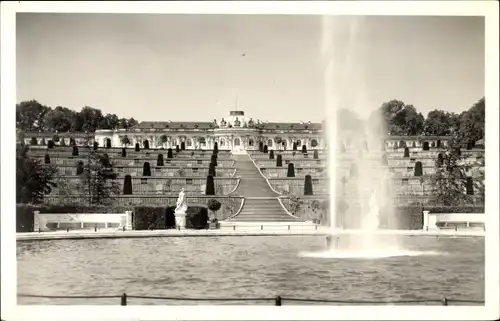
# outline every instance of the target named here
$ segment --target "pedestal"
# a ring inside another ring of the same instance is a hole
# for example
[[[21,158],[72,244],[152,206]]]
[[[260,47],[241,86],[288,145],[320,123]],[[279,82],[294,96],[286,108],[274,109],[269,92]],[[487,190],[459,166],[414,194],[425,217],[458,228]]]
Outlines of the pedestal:
[[[423,211],[423,230],[428,231],[429,229],[429,215],[430,211]]]
[[[186,225],[186,213],[178,212],[175,213],[176,228],[185,229]]]

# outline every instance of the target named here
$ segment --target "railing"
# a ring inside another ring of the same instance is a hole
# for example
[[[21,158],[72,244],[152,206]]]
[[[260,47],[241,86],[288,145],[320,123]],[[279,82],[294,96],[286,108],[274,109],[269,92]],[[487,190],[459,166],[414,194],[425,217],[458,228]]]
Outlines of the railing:
[[[421,300],[380,301],[374,300],[342,300],[320,299],[295,298],[278,296],[273,297],[237,298],[213,298],[173,297],[153,296],[131,295],[124,293],[120,295],[81,296],[58,296],[44,295],[18,294],[18,297],[33,298],[62,299],[99,299],[120,298],[120,306],[128,306],[128,298],[135,299],[160,300],[175,301],[192,301],[231,302],[237,301],[241,302],[250,301],[254,302],[258,301],[273,302],[275,306],[281,306],[284,301],[295,302],[324,303],[340,304],[359,305],[393,305],[430,304],[447,306],[456,303],[475,305],[485,304],[485,300],[472,300],[450,299],[443,297],[441,299]]]

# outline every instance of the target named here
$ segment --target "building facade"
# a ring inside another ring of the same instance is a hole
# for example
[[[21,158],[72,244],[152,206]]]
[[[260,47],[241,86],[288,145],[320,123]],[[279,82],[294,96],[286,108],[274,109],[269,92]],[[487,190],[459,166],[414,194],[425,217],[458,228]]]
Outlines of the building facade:
[[[52,133],[48,132],[24,133],[19,140],[23,140],[26,144],[34,145],[34,141],[39,145],[46,145],[49,140],[55,141],[56,145],[69,145],[72,139],[79,146],[97,142],[99,146],[108,147],[120,147],[133,148],[138,144],[141,149],[148,147],[153,149],[183,147],[188,150],[201,149],[213,149],[216,142],[220,150],[229,150],[235,153],[254,150],[258,150],[261,143],[271,150],[291,150],[294,142],[300,150],[304,144],[307,149],[325,149],[327,146],[322,123],[301,122],[295,123],[269,122],[247,117],[243,111],[230,111],[228,117],[206,122],[145,121],[132,128],[126,129],[98,130],[94,133]],[[406,147],[410,148],[427,150],[433,147],[445,147],[450,137],[426,136],[388,136],[385,140],[385,147],[389,149]],[[346,140],[342,143],[348,147],[350,143]]]

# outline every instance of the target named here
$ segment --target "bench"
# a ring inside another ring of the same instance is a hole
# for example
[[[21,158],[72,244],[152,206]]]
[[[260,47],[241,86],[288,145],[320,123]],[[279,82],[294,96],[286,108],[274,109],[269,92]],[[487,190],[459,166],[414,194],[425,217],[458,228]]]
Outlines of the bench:
[[[66,230],[104,228],[108,229],[110,228],[132,230],[132,212],[128,211],[125,213],[86,213],[70,214],[41,213],[38,211],[34,211],[34,231]]]
[[[424,230],[449,229],[468,229],[473,228],[477,229],[479,228],[485,230],[485,213],[431,213],[428,211],[423,211],[424,222],[423,227]]]

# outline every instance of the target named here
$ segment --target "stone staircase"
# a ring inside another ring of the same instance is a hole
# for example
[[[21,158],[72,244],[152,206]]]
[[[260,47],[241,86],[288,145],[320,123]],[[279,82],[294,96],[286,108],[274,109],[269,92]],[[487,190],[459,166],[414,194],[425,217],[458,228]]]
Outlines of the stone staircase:
[[[245,222],[299,222],[302,221],[289,215],[285,212],[277,199],[272,197],[270,198],[246,198],[242,211],[235,217],[230,221]]]
[[[302,222],[302,221],[287,214],[277,199],[279,195],[270,188],[266,180],[260,173],[248,155],[234,155],[235,162],[235,166],[237,170],[236,175],[241,177],[240,183],[234,194],[245,196],[245,202],[241,212],[229,221],[234,222]]]

